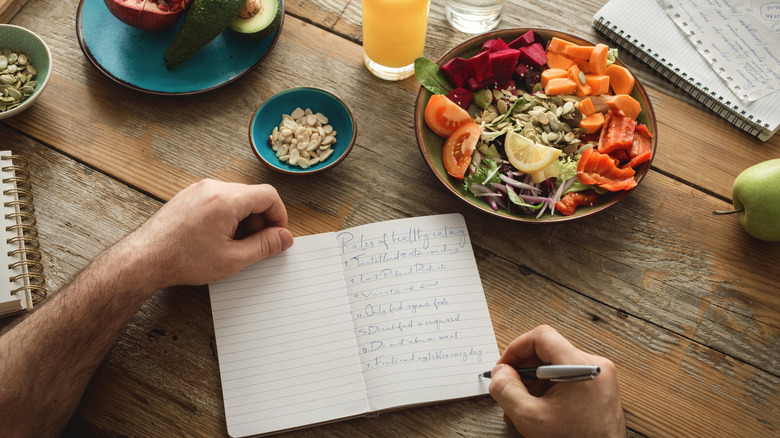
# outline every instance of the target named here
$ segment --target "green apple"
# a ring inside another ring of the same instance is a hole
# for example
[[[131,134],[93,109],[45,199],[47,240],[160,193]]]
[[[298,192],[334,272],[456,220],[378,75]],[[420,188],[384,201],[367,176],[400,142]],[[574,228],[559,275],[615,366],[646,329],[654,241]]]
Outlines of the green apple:
[[[732,202],[735,210],[727,212],[714,212],[720,214],[736,213],[743,228],[751,235],[759,239],[769,241],[780,241],[780,158],[761,162],[746,169],[738,175],[733,184],[732,191]]]

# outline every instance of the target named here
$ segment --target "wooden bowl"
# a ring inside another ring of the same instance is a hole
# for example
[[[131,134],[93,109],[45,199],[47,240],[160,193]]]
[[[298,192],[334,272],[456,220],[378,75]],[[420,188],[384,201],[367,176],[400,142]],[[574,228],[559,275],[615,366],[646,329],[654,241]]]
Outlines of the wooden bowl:
[[[633,189],[616,192],[610,192],[600,196],[599,200],[593,207],[579,206],[573,215],[565,216],[557,212],[551,216],[548,211],[538,218],[534,215],[525,215],[500,209],[496,212],[483,200],[464,190],[461,186],[461,181],[451,176],[446,172],[442,159],[442,150],[445,140],[429,129],[424,119],[424,111],[432,93],[421,86],[416,101],[414,119],[417,142],[423,157],[430,168],[445,188],[468,205],[488,214],[514,221],[532,223],[552,223],[575,220],[598,213],[614,205],[638,188],[650,167],[652,159],[656,155],[657,131],[655,116],[650,100],[642,85],[637,78],[631,96],[640,103],[643,110],[636,121],[647,126],[653,136],[652,143],[652,158],[636,169],[635,178],[638,184]],[[452,49],[439,59],[437,63],[440,67],[450,59],[457,57],[468,58],[478,53],[485,41],[502,38],[507,44],[530,30],[534,30],[546,42],[555,36],[580,45],[594,45],[594,43],[566,33],[552,30],[524,28],[514,28],[490,32],[470,39]],[[617,64],[625,66],[618,59]]]

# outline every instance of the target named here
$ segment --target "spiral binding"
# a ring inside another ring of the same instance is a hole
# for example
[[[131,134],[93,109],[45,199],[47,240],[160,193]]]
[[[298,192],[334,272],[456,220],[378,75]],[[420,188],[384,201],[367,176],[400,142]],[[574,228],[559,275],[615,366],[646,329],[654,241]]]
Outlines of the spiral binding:
[[[728,101],[700,83],[691,82],[687,74],[663,58],[659,59],[659,55],[620,30],[609,21],[600,17],[593,22],[595,30],[639,60],[644,63],[706,107],[713,111],[719,116],[751,135],[758,136],[762,134],[770,135],[769,125],[759,120],[754,120],[753,116],[748,114],[739,104]]]
[[[46,281],[41,260],[36,223],[35,212],[31,190],[30,174],[27,168],[28,164],[25,158],[17,155],[8,155],[0,157],[1,161],[10,161],[11,165],[2,167],[2,172],[13,172],[14,176],[1,180],[5,184],[13,184],[15,187],[3,191],[3,195],[14,199],[3,204],[8,213],[4,217],[14,223],[5,229],[13,232],[14,236],[6,241],[14,249],[9,251],[8,255],[17,260],[9,265],[9,269],[15,269],[20,268],[21,272],[10,279],[11,284],[21,280],[24,285],[10,291],[12,295],[22,291],[29,292],[32,298],[33,305],[47,297]]]

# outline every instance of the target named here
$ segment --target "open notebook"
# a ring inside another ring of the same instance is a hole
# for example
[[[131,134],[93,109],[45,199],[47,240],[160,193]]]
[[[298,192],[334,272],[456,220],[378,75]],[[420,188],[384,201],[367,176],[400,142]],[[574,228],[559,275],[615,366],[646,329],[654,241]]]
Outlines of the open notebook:
[[[231,278],[209,285],[228,432],[233,437],[268,434],[402,407],[487,394],[489,381],[477,375],[491,368],[500,356],[464,218],[459,213],[388,221],[333,232],[296,238],[293,246],[282,254],[259,262]]]
[[[696,49],[656,0],[611,0],[595,14],[593,25],[596,30],[624,50],[636,57],[711,110],[737,127],[765,141],[777,132],[780,125],[780,90],[752,102],[740,100]]]

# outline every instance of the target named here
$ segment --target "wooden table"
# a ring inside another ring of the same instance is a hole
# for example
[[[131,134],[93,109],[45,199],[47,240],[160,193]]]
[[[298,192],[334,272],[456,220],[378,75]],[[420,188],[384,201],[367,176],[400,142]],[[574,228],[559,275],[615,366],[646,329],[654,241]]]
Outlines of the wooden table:
[[[617,365],[630,436],[780,437],[780,245],[749,238],[734,217],[712,216],[711,211],[730,208],[731,183],[739,172],[755,163],[780,156],[780,135],[764,143],[742,132],[688,98],[635,59],[622,57],[647,87],[658,118],[658,151],[651,170],[639,189],[614,209],[575,223],[546,226],[515,224],[473,211],[443,189],[422,160],[414,137],[412,111],[419,84],[412,78],[395,84],[372,77],[362,64],[360,0],[287,0],[285,25],[277,45],[265,61],[242,80],[206,94],[187,97],[152,96],[123,88],[104,76],[85,59],[77,43],[75,22],[78,0],[36,0],[26,3],[10,22],[33,30],[49,43],[54,57],[54,73],[48,88],[32,108],[0,125],[3,144],[31,160],[38,220],[50,290],[56,291],[102,250],[132,230],[183,187],[204,177],[275,185],[288,206],[293,233],[300,236],[388,219],[460,211],[468,223],[500,350],[520,333],[548,322],[583,349],[612,358]],[[135,316],[97,372],[66,431],[81,436],[226,436],[226,430],[207,287],[161,290]],[[315,86],[334,91],[351,105],[360,127],[356,146],[346,161],[333,170],[311,178],[293,178],[271,172],[254,158],[247,139],[247,125],[255,107],[274,93],[293,86]],[[500,408],[488,397],[405,410],[308,429],[288,436],[516,436],[502,421]],[[604,41],[591,27],[591,18],[606,0],[591,2],[520,0],[507,2],[501,27],[545,27],[577,34],[593,41]],[[434,59],[469,36],[450,29],[443,16],[443,0],[432,1],[425,55]]]

